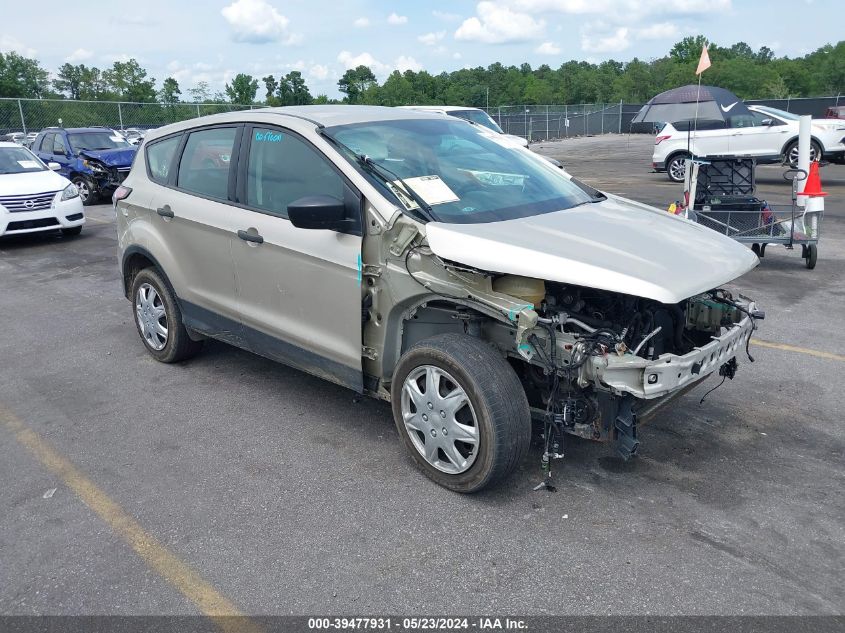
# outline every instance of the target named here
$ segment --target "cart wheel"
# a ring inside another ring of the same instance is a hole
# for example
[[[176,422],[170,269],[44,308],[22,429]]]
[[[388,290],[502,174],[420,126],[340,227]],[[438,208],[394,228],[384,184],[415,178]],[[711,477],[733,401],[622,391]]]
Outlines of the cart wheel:
[[[816,265],[817,259],[817,247],[814,243],[807,246],[806,251],[807,254],[805,260],[805,264],[808,269],[814,269]]]
[[[758,256],[758,257],[762,258],[765,257],[765,253],[767,244],[766,243],[762,243],[761,245],[760,243],[760,252]]]
[[[754,243],[751,247],[752,252],[759,258],[760,256],[761,258],[761,251],[760,244]]]

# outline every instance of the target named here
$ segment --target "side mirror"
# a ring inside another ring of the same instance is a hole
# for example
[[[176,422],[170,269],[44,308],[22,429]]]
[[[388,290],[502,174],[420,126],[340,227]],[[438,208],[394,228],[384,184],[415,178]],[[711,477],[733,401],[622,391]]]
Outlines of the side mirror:
[[[294,227],[306,229],[322,229],[342,231],[350,227],[351,222],[347,217],[345,204],[340,200],[330,195],[315,195],[300,198],[290,203],[287,208],[288,216]]]
[[[53,171],[58,171],[61,169],[61,165],[56,162],[52,161],[47,164],[48,168]]]
[[[771,118],[766,118],[761,122],[763,126],[773,126],[775,123],[773,119]]]

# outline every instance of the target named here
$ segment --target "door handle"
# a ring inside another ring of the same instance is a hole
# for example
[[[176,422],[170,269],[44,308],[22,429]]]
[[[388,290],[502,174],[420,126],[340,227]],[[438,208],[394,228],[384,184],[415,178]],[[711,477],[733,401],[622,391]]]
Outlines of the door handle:
[[[158,215],[164,218],[174,218],[175,216],[169,205],[165,204],[165,205],[156,209]]]
[[[250,233],[245,230],[238,230],[237,234],[239,238],[245,241],[260,244],[264,243],[264,238],[260,235],[256,233]]]

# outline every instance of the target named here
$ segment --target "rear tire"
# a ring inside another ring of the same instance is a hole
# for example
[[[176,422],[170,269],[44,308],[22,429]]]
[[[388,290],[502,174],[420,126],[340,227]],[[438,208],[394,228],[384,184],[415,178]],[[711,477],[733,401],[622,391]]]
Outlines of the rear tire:
[[[680,183],[684,181],[686,167],[685,162],[691,155],[683,152],[672,155],[668,158],[666,164],[666,172],[669,180],[676,183]]]
[[[512,472],[527,453],[531,436],[531,423],[528,401],[517,375],[503,357],[488,344],[467,335],[448,333],[423,340],[412,347],[401,357],[395,371],[391,388],[394,419],[402,442],[419,468],[433,481],[455,492],[473,493],[502,480]],[[469,441],[455,439],[459,435]]]
[[[817,261],[817,247],[815,244],[811,244],[806,247],[806,253],[805,264],[806,268],[811,269],[811,270],[815,268]]]
[[[798,164],[798,142],[797,140],[790,143],[784,151],[783,162],[793,168],[797,168]],[[822,148],[815,140],[811,140],[810,147],[810,162],[821,159],[822,155]]]
[[[133,279],[131,296],[136,327],[148,353],[162,363],[173,363],[185,360],[197,354],[202,348],[202,343],[191,339],[182,321],[182,315],[174,293],[157,270],[151,268],[146,268],[137,273]]]

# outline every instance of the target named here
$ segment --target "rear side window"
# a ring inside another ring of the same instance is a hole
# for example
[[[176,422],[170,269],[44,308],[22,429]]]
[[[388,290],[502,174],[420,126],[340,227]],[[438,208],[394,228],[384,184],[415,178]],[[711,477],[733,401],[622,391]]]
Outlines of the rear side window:
[[[52,153],[53,147],[53,140],[56,134],[48,133],[42,138],[39,150],[48,153]]]
[[[226,199],[228,191],[229,171],[237,128],[214,128],[190,133],[180,161],[177,182],[179,188],[213,198]]]
[[[154,143],[146,147],[146,159],[149,170],[149,175],[152,180],[160,184],[165,184],[168,179],[174,156],[182,137],[178,135]]]
[[[344,185],[342,178],[316,150],[292,134],[280,130],[253,128],[248,161],[246,191],[249,206],[287,218],[287,206],[299,198],[316,195],[331,195],[343,201]]]

